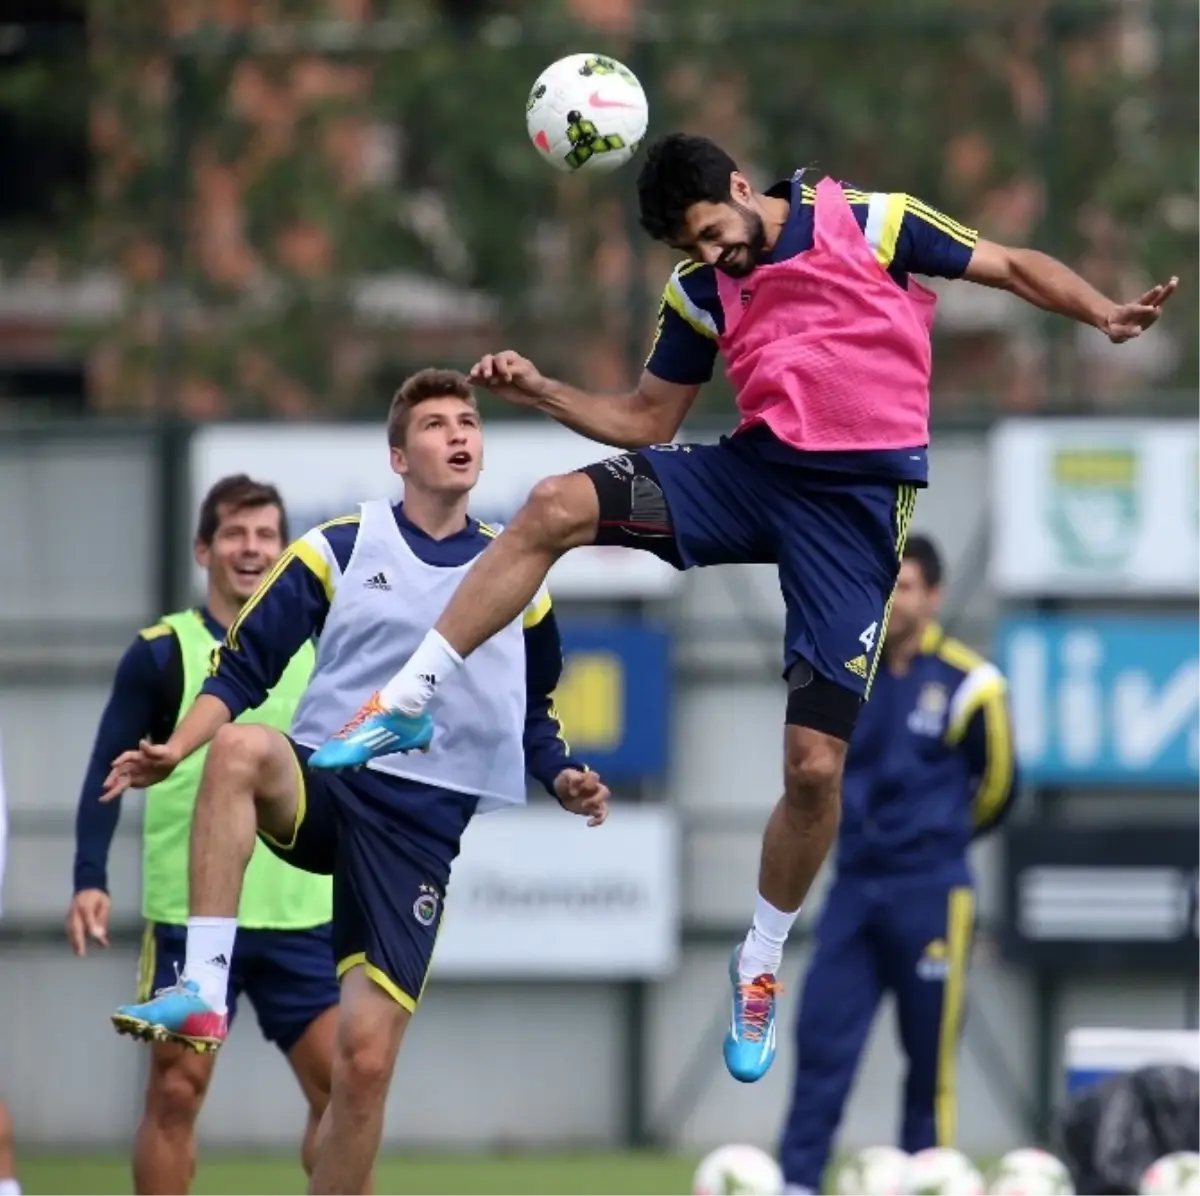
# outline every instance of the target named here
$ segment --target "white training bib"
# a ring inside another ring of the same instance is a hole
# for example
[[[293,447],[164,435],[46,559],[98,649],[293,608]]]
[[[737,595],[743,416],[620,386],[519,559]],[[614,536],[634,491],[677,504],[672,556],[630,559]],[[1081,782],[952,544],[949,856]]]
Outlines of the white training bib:
[[[361,504],[361,520],[353,552],[337,583],[319,640],[312,679],[297,709],[291,734],[298,743],[315,748],[338,732],[374,691],[379,690],[401,668],[439,617],[473,562],[456,567],[430,566],[419,559],[406,542],[386,500]],[[440,683],[430,710],[436,730],[429,753],[390,754],[369,762],[368,769],[480,796],[479,812],[524,802],[526,791],[523,739],[526,710],[526,667],[522,621],[519,617],[470,655],[454,675]]]

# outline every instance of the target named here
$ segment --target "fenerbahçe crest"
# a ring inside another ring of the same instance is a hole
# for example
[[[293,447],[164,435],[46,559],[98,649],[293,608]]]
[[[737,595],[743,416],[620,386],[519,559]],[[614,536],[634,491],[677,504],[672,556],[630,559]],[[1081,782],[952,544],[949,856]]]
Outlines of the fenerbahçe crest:
[[[419,889],[419,894],[413,905],[413,914],[417,921],[424,926],[431,926],[436,921],[439,907],[439,897],[436,889],[426,884],[420,884]]]
[[[1052,460],[1053,496],[1049,516],[1052,533],[1058,542],[1063,560],[1077,568],[1111,568],[1123,565],[1135,547],[1140,520],[1139,459],[1137,451],[1126,447],[1080,447],[1056,448]]]

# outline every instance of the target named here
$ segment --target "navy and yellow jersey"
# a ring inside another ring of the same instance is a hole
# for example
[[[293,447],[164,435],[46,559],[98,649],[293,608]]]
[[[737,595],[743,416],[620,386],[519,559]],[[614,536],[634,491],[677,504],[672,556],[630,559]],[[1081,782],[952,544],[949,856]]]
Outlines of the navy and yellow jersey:
[[[978,234],[905,193],[867,193],[847,187],[846,198],[878,262],[901,287],[907,288],[910,274],[960,279],[970,262]],[[702,385],[711,379],[718,350],[717,338],[724,330],[723,310],[718,295],[715,267],[690,261],[679,264],[668,279],[659,308],[653,344],[645,368],[663,381],[684,385]],[[831,471],[889,476],[901,481],[923,483],[928,479],[924,451],[807,453],[779,444],[779,459]],[[770,187],[768,196],[791,199],[791,213],[765,262],[780,262],[813,248],[816,189],[796,178]]]
[[[178,639],[170,626],[161,622],[140,632],[118,662],[109,697],[98,727],[77,807],[74,876],[75,891],[95,888],[108,891],[107,864],[111,843],[120,816],[120,798],[106,804],[99,801],[113,758],[136,747],[144,737],[160,743],[169,737],[178,719],[184,684],[183,662]],[[224,637],[226,629],[203,607],[194,611],[216,640]]]
[[[360,517],[354,514],[319,526],[291,545],[240,614],[217,652],[202,691],[220,699],[235,716],[260,704],[303,642],[321,633],[334,591],[334,578],[347,567],[356,542]],[[553,783],[561,769],[585,767],[570,757],[551,697],[561,677],[563,659],[560,635],[550,601],[544,590],[524,616],[527,708],[524,736],[526,771],[554,795]],[[471,518],[463,530],[438,541],[407,520],[401,505],[392,507],[398,526],[412,552],[425,564],[436,567],[460,567],[478,556],[495,537],[495,530]]]
[[[843,790],[843,811],[837,856],[839,872],[874,875],[911,872],[944,865],[964,865],[971,839],[996,827],[1011,808],[1018,782],[1005,680],[996,666],[931,624],[906,673],[898,675],[888,670],[886,658],[878,671],[870,699],[863,708],[849,748]]]

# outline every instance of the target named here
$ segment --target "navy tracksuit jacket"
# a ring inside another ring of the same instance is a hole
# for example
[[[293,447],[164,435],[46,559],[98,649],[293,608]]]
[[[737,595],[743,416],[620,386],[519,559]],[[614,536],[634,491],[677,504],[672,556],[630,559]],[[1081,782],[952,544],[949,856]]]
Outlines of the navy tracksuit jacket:
[[[837,873],[815,931],[815,949],[806,977],[796,1026],[798,1055],[794,1092],[780,1151],[787,1184],[817,1192],[856,1068],[882,995],[893,993],[901,1042],[909,1060],[899,1144],[909,1152],[954,1142],[956,1109],[956,1058],[974,913],[968,850],[972,838],[995,827],[1008,810],[1017,785],[1005,681],[994,666],[932,624],[906,673],[895,676],[883,661],[849,747],[843,793],[843,814],[836,855]]]

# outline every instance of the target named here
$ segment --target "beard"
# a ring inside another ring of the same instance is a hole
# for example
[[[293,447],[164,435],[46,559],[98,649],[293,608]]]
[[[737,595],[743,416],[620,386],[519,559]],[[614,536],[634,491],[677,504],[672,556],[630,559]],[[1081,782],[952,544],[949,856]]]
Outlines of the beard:
[[[743,278],[750,274],[760,263],[767,251],[765,226],[761,217],[751,209],[736,205],[744,221],[744,240],[728,246],[717,263],[717,268],[731,278]]]

